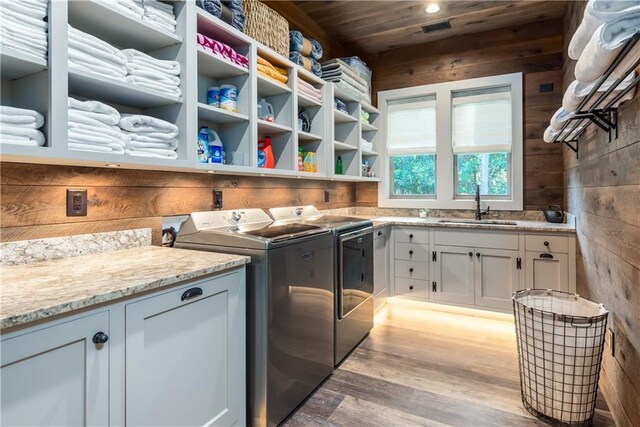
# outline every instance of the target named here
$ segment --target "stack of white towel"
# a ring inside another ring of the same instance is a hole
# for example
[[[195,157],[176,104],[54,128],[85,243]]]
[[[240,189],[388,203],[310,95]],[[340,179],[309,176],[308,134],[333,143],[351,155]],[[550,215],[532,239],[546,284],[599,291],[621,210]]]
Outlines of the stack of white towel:
[[[97,101],[80,101],[70,97],[68,101],[68,147],[75,150],[119,154],[124,154],[128,136],[117,126],[121,117],[117,110],[110,106]]]
[[[44,20],[48,15],[48,0],[21,0],[19,1],[0,1],[0,48],[10,48],[29,53],[43,59],[47,59],[48,45],[48,23]]]
[[[154,117],[142,115],[126,114],[122,114],[119,125],[127,137],[126,154],[135,156],[159,158],[172,159],[177,159],[178,157],[176,150],[178,146],[178,129],[176,125]]]
[[[599,82],[601,78],[611,66],[625,44],[640,28],[640,1],[600,0],[589,0],[585,8],[583,19],[571,40],[568,51],[569,57],[577,61],[575,68],[575,80],[571,83],[563,97],[563,105],[554,115],[544,134],[544,141],[551,142],[556,138],[567,121],[571,119],[584,99]],[[600,87],[587,105],[583,106],[583,110],[590,108],[611,85],[625,75],[640,56],[640,43],[636,43],[634,47]],[[635,72],[631,72],[599,106],[603,106],[618,96],[619,91],[626,89],[635,77]],[[616,107],[625,101],[633,98],[635,91],[634,87],[612,107]],[[570,136],[575,137],[586,127],[588,122],[584,121]],[[563,138],[573,126],[569,125],[562,136]]]
[[[44,119],[43,115],[33,110],[4,106],[0,106],[0,144],[8,144],[28,146],[45,146],[45,138],[43,133],[38,130],[44,125]]]
[[[172,5],[155,0],[143,0],[144,14],[142,19],[150,25],[155,27],[161,29],[174,33],[176,32],[176,22],[173,7]]]
[[[107,76],[116,79],[124,81],[127,74],[127,70],[126,66],[127,60],[126,56],[117,48],[102,40],[89,34],[68,26],[68,62],[70,70],[83,71]]]
[[[180,65],[177,61],[167,60],[159,60],[134,49],[126,49],[121,52],[126,58],[127,82],[142,86],[146,88],[153,89],[169,95],[178,97],[182,94],[179,88],[180,80],[179,76],[181,71]]]
[[[99,0],[100,2],[107,3],[119,9],[123,13],[130,16],[135,18],[142,19],[144,13],[144,9],[143,0]]]

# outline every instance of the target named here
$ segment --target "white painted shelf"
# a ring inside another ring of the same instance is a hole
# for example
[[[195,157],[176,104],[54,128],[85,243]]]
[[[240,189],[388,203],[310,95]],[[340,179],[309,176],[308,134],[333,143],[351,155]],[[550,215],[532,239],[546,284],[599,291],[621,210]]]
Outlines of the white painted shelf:
[[[374,151],[369,150],[362,148],[362,155],[365,156],[378,156],[378,153]]]
[[[32,55],[27,52],[5,47],[3,47],[0,56],[0,74],[3,80],[12,80],[27,76],[47,69],[47,62],[45,59]]]
[[[301,141],[305,142],[314,141],[319,141],[323,139],[322,136],[302,131],[298,131],[298,140]]]
[[[368,123],[366,123],[363,121],[361,121],[362,131],[368,132],[371,131],[375,131],[379,130],[374,126]]]
[[[69,71],[68,77],[69,93],[92,99],[119,104],[132,107],[141,108],[148,108],[182,103],[182,98],[171,96],[157,91],[128,83],[106,76],[99,75],[82,71]]]
[[[287,94],[293,91],[287,86],[270,78],[264,76],[258,73],[257,76],[258,93],[259,97],[265,97],[283,94]]]
[[[226,110],[216,107],[202,103],[198,103],[198,115],[199,119],[205,120],[217,123],[232,123],[237,122],[248,121],[249,117],[243,114]]]
[[[298,92],[298,104],[299,106],[307,108],[320,107],[322,106],[322,102],[316,100],[311,98],[300,92]]]
[[[197,47],[198,55],[198,72],[203,75],[217,79],[222,78],[247,75],[249,74],[249,70],[225,59],[210,53],[200,46]]]
[[[183,38],[178,35],[149,24],[141,18],[131,16],[124,12],[117,6],[106,0],[71,0],[67,2],[69,23],[74,27],[82,31],[88,32],[97,37],[117,46],[122,47],[134,48],[146,52],[181,43]]]
[[[358,119],[340,110],[336,109],[334,109],[334,119],[335,123],[343,123],[356,122],[357,120]]]
[[[265,134],[276,135],[289,132],[293,132],[291,127],[281,125],[273,122],[269,122],[261,119],[257,119],[259,133]]]
[[[362,104],[362,108],[366,111],[371,114],[379,114],[382,112],[381,111],[369,103],[365,101],[364,101],[360,104]]]
[[[335,151],[353,151],[358,150],[358,148],[354,146],[342,142],[336,141],[334,141],[334,147]]]

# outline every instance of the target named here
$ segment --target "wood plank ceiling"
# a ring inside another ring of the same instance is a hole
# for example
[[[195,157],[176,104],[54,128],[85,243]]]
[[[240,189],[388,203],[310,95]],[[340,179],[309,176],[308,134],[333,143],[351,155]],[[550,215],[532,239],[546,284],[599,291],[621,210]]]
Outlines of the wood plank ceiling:
[[[393,1],[362,1],[358,0],[326,1],[298,1],[293,2],[329,34],[354,52],[370,55],[391,49],[419,44],[459,35],[476,33],[511,26],[546,20],[563,16],[567,4],[563,1],[532,0],[476,1],[453,0]],[[422,26],[446,21],[450,22],[451,28],[427,34],[422,31]],[[426,14],[425,9],[429,3],[436,3],[442,8],[436,14]]]

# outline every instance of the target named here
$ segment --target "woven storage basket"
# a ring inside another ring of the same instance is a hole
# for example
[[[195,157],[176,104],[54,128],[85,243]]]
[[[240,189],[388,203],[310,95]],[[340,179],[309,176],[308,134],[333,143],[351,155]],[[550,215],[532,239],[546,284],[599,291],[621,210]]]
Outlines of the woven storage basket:
[[[243,0],[243,9],[245,16],[245,33],[251,37],[287,58],[289,57],[289,26],[287,20],[269,7],[256,0]]]

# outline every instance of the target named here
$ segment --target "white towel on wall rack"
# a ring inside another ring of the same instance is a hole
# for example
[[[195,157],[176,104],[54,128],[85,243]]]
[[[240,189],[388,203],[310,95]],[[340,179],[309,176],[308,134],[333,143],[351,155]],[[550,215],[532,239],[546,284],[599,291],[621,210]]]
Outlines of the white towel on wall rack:
[[[575,112],[580,104],[591,91],[596,83],[584,84],[574,80],[564,93],[562,105],[566,112]],[[616,97],[620,91],[627,88],[636,75],[634,71],[624,79],[616,88],[600,105],[604,105]],[[587,104],[582,109],[589,109],[603,92],[607,91],[618,78],[616,77],[609,77],[600,87],[597,92]],[[635,87],[620,100],[620,103],[632,99],[635,93]]]
[[[570,42],[568,49],[568,56],[572,59],[577,60],[580,56],[597,28],[604,23],[612,21],[626,14],[635,12],[640,10],[640,4],[637,0],[633,1],[609,0],[590,0],[585,7],[583,18],[579,26],[576,30]]]
[[[546,128],[544,133],[543,138],[546,143],[551,143],[554,139],[560,132],[555,130],[550,126]],[[570,134],[571,138],[578,136],[586,126],[586,124],[582,124],[572,132],[570,133],[570,129],[574,126],[570,124],[566,130],[562,132],[562,137]]]
[[[560,131],[566,121],[570,119],[574,114],[573,112],[568,112],[562,107],[555,112],[550,121],[550,127],[555,131]]]
[[[606,72],[626,43],[634,34],[640,30],[640,8],[635,14],[627,14],[615,20],[602,24],[594,33],[582,52],[575,66],[575,76],[577,80],[583,83],[591,83],[596,81]],[[625,63],[630,65],[637,57],[632,54],[628,54],[625,58]],[[620,72],[625,71],[619,66],[615,68]],[[636,42],[636,51],[640,48]]]
[[[4,125],[25,127],[33,129],[40,129],[44,124],[44,116],[40,113],[33,110],[13,107],[9,106],[0,106],[0,127]]]

